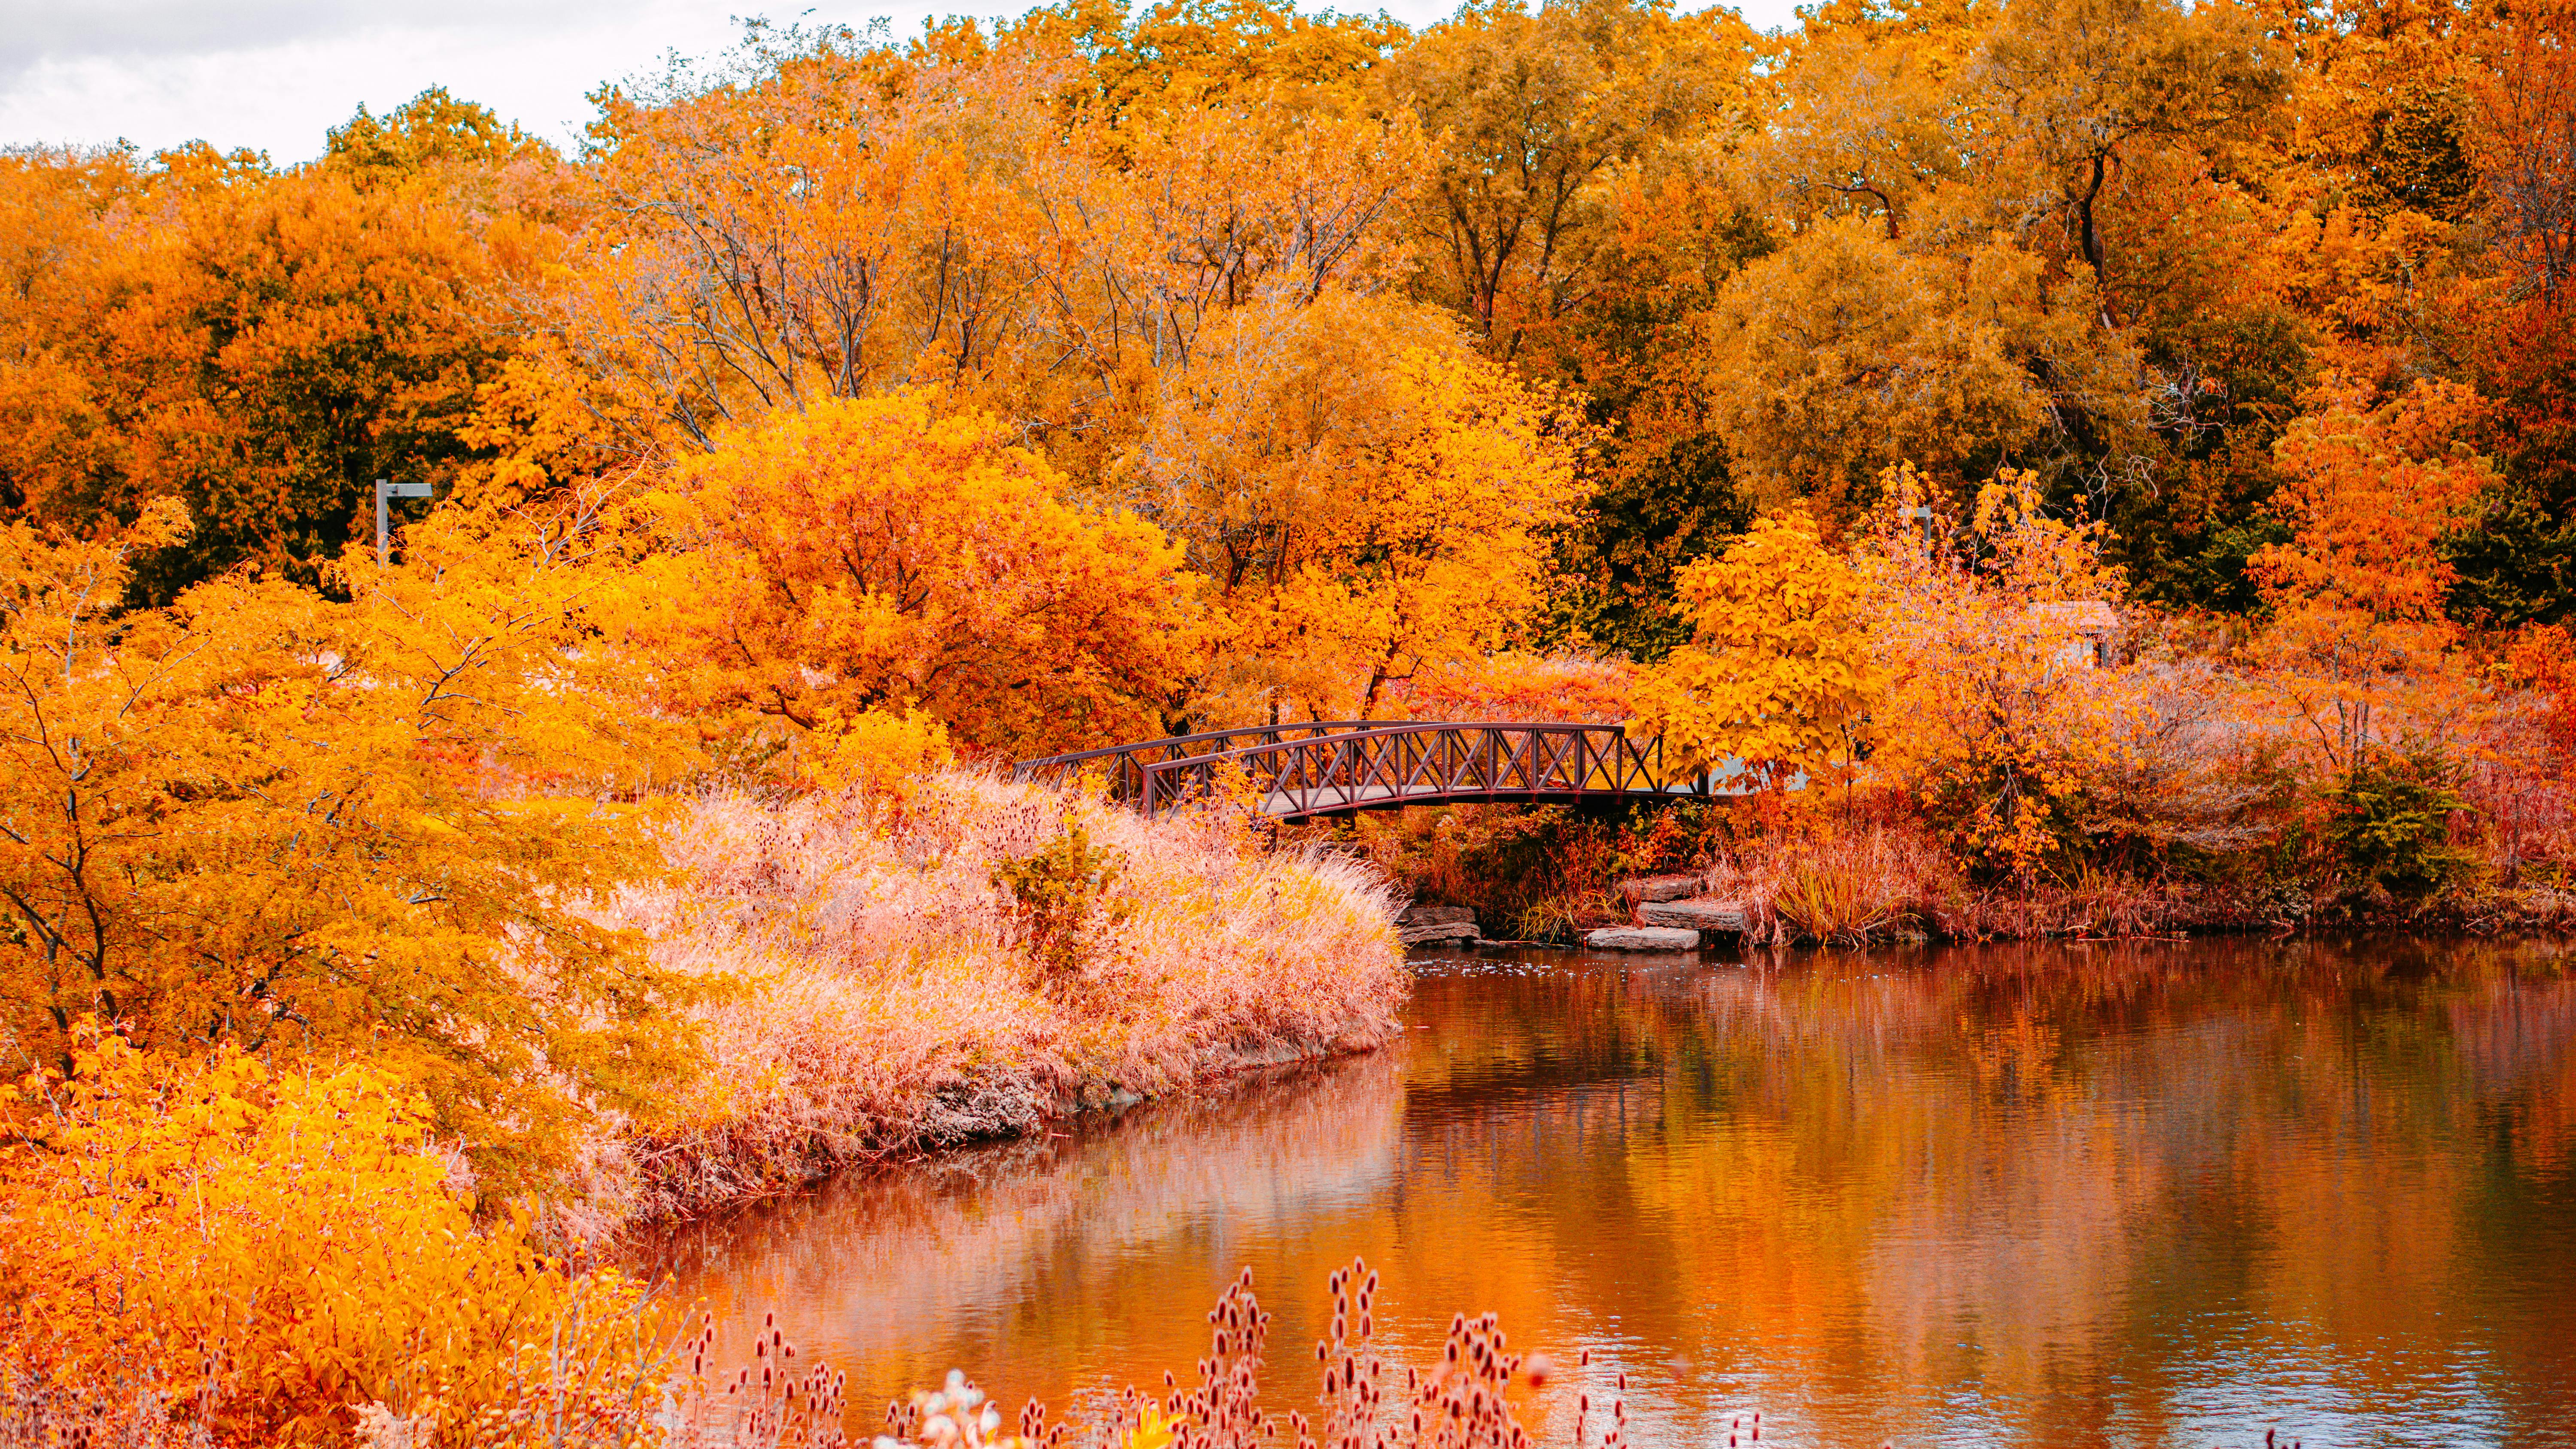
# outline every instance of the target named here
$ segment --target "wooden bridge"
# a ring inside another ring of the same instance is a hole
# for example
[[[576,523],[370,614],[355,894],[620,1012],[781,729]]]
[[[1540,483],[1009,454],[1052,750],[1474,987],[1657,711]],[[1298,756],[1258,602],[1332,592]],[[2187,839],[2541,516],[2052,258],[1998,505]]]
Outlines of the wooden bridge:
[[[1532,722],[1329,721],[1208,732],[1020,762],[1013,769],[1014,780],[1058,783],[1089,772],[1105,776],[1108,796],[1152,815],[1215,799],[1244,798],[1273,819],[1291,820],[1444,802],[1561,804],[1603,806],[1640,801],[1662,802],[1747,793],[1756,784],[1734,761],[1716,771],[1677,776],[1663,766],[1661,740],[1632,741],[1621,726]]]

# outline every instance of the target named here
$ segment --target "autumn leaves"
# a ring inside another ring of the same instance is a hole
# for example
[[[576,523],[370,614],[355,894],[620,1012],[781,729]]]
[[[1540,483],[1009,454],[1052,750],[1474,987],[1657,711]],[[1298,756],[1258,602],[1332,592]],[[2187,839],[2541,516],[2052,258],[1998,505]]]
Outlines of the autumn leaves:
[[[1763,518],[1722,556],[1692,564],[1680,577],[1696,638],[1637,679],[1636,723],[1697,764],[1740,758],[1757,780],[1801,782],[1849,809],[1853,795],[1933,827],[1966,867],[2023,884],[2091,872],[2280,874],[2367,896],[2399,855],[2410,905],[2484,870],[2457,824],[2473,803],[2455,788],[2472,768],[2483,768],[2507,870],[2520,843],[2504,843],[2552,784],[2556,748],[2534,738],[2528,679],[2557,692],[2564,636],[2551,628],[2482,639],[2446,612],[2456,577],[2443,549],[2495,468],[2466,444],[2481,409],[2469,390],[2429,381],[2367,411],[2345,396],[2292,426],[2274,451],[2286,478],[2270,513],[2284,537],[2255,551],[2249,570],[2269,609],[2233,640],[2212,640],[2190,623],[2117,608],[2129,583],[2107,557],[2104,525],[2051,517],[2032,473],[2007,469],[1964,514],[1950,510],[1910,465],[1890,468],[1876,481],[1885,501],[1833,546],[1803,509]],[[2257,844],[2286,854],[2269,864],[2246,852]],[[2360,818],[2386,804],[2403,822]]]
[[[720,432],[714,450],[690,459],[656,498],[663,527],[698,546],[648,566],[651,629],[673,661],[674,706],[699,717],[739,712],[836,737],[865,710],[923,710],[962,744],[985,753],[1043,752],[1159,733],[1161,706],[1179,696],[1207,641],[1206,612],[1163,532],[1129,513],[1086,514],[1063,502],[1064,478],[1042,458],[1015,445],[1009,423],[983,413],[937,418],[920,399],[824,400],[756,427]]]
[[[691,71],[606,96],[594,154],[568,187],[578,217],[522,288],[527,326],[466,430],[495,455],[460,475],[464,496],[507,501],[587,478],[643,478],[670,554],[653,627],[705,637],[685,688],[694,708],[743,710],[801,733],[872,707],[927,709],[967,748],[1018,754],[1101,744],[1227,718],[1383,712],[1389,685],[1527,634],[1584,495],[1577,471],[1592,431],[1568,400],[1478,354],[1451,318],[1401,285],[1416,264],[1401,207],[1427,156],[1416,117],[1371,99],[1359,82],[1384,56],[1365,26],[1251,9],[1234,32],[1176,13],[1139,16],[1087,60],[1062,32],[1101,18],[1075,9],[885,48],[844,33],[757,30],[717,76]]]
[[[1300,711],[1381,711],[1387,684],[1502,644],[1541,602],[1551,535],[1578,506],[1572,425],[1487,362],[1415,348],[1388,365],[1376,446],[1282,458],[1203,436],[1182,467],[1206,481],[1152,508],[1179,539],[1131,509],[1078,509],[1070,481],[990,413],[937,413],[920,397],[830,400],[716,434],[712,450],[687,459],[642,505],[671,547],[628,580],[635,637],[669,664],[661,678],[666,706],[702,720],[768,721],[820,751],[868,711],[923,711],[960,745],[989,756],[1069,750],[1152,736],[1214,711],[1241,718],[1281,694]],[[1240,422],[1267,431],[1280,414],[1246,412]],[[1191,568],[1194,556],[1223,568],[1215,579]],[[1270,495],[1246,498],[1247,475]]]
[[[85,1021],[115,1022],[135,1045],[188,1053],[230,1046],[366,1053],[428,1094],[448,1126],[479,1141],[492,1187],[509,1190],[565,1159],[573,1126],[602,1105],[652,1114],[651,1090],[678,1070],[687,1039],[668,1014],[700,989],[644,965],[638,941],[594,924],[582,907],[652,867],[634,828],[635,798],[675,756],[667,729],[634,717],[581,651],[592,581],[571,565],[561,522],[455,515],[411,531],[406,566],[381,572],[363,547],[334,575],[351,597],[343,604],[286,581],[230,575],[199,585],[168,609],[122,607],[133,550],[170,539],[179,527],[159,508],[121,543],[49,542],[21,524],[0,532],[1,693],[9,767],[0,805],[0,895],[10,908],[4,989],[19,1068],[64,1066]]]

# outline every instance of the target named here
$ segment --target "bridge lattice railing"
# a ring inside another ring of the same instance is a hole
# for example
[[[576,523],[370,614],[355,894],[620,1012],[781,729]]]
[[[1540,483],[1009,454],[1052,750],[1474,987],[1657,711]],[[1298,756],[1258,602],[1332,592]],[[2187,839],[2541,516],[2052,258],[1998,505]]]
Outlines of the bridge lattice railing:
[[[1483,723],[1341,721],[1211,732],[1030,761],[1015,767],[1014,778],[1057,783],[1083,772],[1101,773],[1108,796],[1152,814],[1200,801],[1233,796],[1272,816],[1324,814],[1446,799],[1553,799],[1639,795],[1665,797],[1711,793],[1713,781],[1704,774],[1675,778],[1664,768],[1660,740],[1632,741],[1621,726],[1531,722]]]

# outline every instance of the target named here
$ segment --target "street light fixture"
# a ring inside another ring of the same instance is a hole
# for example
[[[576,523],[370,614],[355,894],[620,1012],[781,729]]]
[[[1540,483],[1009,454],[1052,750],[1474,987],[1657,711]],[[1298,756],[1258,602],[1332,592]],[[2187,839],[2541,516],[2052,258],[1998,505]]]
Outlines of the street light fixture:
[[[389,525],[388,502],[390,498],[427,498],[433,495],[431,485],[426,482],[396,482],[380,477],[374,483],[374,504],[377,548],[380,568],[389,562]]]
[[[1901,515],[1908,519],[1919,521],[1927,548],[1931,545],[1933,538],[1933,526],[1934,513],[1930,507],[1920,505],[1903,509]]]

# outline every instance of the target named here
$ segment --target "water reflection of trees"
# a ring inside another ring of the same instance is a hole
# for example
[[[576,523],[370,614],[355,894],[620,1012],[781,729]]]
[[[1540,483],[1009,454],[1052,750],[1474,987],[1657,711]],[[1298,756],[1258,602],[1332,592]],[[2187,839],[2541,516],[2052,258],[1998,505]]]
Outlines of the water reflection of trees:
[[[1784,1442],[1922,1437],[2155,1439],[2178,1422],[2243,1424],[2291,1411],[2335,1438],[2335,1414],[2430,1430],[2472,1422],[2541,1444],[2576,1384],[2576,1307],[2533,1285],[2576,1282],[2576,1180],[2568,1102],[2576,1096],[2576,984],[2554,954],[2479,944],[2408,948],[2248,942],[1993,948],[1932,954],[1773,958],[1713,969],[1617,968],[1430,973],[1419,986],[1408,1050],[1214,1101],[1149,1110],[1106,1132],[992,1149],[928,1170],[865,1182],[701,1236],[698,1258],[743,1314],[779,1300],[873,1386],[927,1380],[953,1363],[980,1367],[1007,1392],[1046,1395],[1182,1370],[1203,1350],[1200,1311],[1237,1265],[1255,1266],[1287,1356],[1307,1340],[1322,1274],[1359,1252],[1387,1271],[1380,1320],[1400,1348],[1435,1344],[1451,1310],[1498,1309],[1519,1344],[1590,1345],[1640,1375],[1632,1443],[1697,1440],[1725,1409],[1761,1404]]]
[[[1224,1244],[1247,1225],[1293,1223],[1327,1203],[1373,1198],[1392,1169],[1400,1120],[1402,1052],[1383,1052],[1157,1105],[1056,1135],[999,1142],[888,1171],[846,1174],[813,1193],[679,1229],[649,1248],[647,1258],[674,1274],[674,1292],[706,1300],[733,1343],[748,1343],[765,1313],[775,1308],[806,1349],[851,1373],[853,1413],[869,1413],[908,1388],[935,1384],[950,1367],[968,1366],[1001,1395],[1061,1400],[1070,1390],[1123,1388],[1141,1363],[1184,1370],[1205,1348],[1204,1310],[1240,1263]],[[1175,1270],[1171,1244],[1207,1236],[1201,1275]]]
[[[1513,1171],[1479,1178],[1484,1144],[1445,1128],[1436,1167],[1460,1203],[1545,1196],[1532,1220],[1623,1245],[1609,1262],[1588,1262],[1578,1241],[1550,1255],[1562,1300],[1698,1364],[1712,1403],[1758,1397],[1829,1417],[1834,1437],[1897,1433],[1960,1385],[2064,1431],[2166,1422],[2185,1399],[2268,1409],[2279,1376],[2323,1375],[2350,1412],[2421,1414],[2426,1382],[2458,1381],[2541,1423],[2576,1381],[2565,1351],[2576,1316],[2547,1294],[2516,1301],[2509,1285],[2571,1281],[2567,1105],[2576,1082],[2576,994],[2556,956],[2484,945],[2355,950],[2319,943],[2012,948],[1918,957],[1811,958],[1680,976],[1645,971],[1558,986],[1524,1032],[1484,1045],[1478,1073],[1496,1085],[1547,1077],[1540,1065],[1588,1059],[1632,1126],[1610,1148],[1578,1149],[1583,1116],[1550,1109],[1483,1118],[1497,1134],[1558,1133],[1561,1150],[1513,1155]],[[1443,1119],[1470,1123],[1454,1068],[1441,1084]]]

